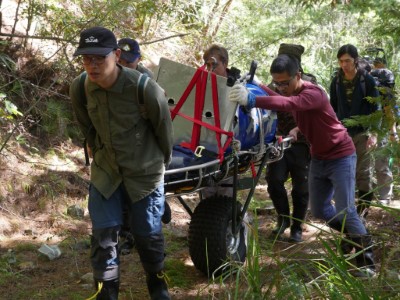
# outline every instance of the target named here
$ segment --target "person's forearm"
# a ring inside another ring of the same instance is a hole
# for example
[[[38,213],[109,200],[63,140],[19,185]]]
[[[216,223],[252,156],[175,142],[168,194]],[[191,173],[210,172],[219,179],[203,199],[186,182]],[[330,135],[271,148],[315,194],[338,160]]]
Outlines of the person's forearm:
[[[289,97],[287,97],[279,95],[274,95],[272,96],[257,96],[256,99],[255,106],[260,108],[269,109],[267,110],[286,111],[293,111],[292,104]]]

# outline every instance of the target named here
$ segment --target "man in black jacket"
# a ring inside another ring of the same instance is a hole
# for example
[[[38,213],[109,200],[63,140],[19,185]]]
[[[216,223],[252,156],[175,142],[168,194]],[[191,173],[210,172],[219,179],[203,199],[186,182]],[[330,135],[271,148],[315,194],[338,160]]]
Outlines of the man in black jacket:
[[[338,73],[331,82],[330,89],[330,98],[331,104],[339,120],[343,120],[358,115],[369,115],[376,111],[377,107],[375,104],[368,102],[367,97],[379,97],[374,78],[364,70],[360,68],[358,64],[359,60],[358,50],[354,45],[346,44],[341,47],[338,51],[337,56],[340,69]],[[356,148],[357,159],[356,172],[356,187],[358,190],[358,213],[365,217],[367,213],[366,209],[373,198],[372,185],[372,156],[370,150],[377,144],[377,138],[376,134],[361,126],[353,126],[347,128],[350,135]]]

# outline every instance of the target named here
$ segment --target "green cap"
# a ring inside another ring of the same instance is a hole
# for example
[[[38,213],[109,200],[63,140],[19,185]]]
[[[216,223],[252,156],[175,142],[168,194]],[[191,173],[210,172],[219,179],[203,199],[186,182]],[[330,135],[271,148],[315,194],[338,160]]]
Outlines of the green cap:
[[[278,51],[278,55],[282,54],[291,55],[295,57],[301,62],[301,56],[304,52],[305,48],[301,45],[295,44],[291,44],[281,43]]]

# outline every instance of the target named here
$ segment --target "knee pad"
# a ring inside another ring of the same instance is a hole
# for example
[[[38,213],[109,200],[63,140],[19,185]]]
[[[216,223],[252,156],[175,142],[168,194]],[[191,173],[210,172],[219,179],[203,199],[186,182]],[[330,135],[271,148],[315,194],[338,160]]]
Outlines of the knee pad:
[[[93,270],[93,274],[95,279],[101,281],[113,280],[119,277],[119,261],[117,245],[118,245],[118,234],[121,226],[116,226],[100,229],[94,229],[92,233],[91,242],[91,255],[90,257]]]

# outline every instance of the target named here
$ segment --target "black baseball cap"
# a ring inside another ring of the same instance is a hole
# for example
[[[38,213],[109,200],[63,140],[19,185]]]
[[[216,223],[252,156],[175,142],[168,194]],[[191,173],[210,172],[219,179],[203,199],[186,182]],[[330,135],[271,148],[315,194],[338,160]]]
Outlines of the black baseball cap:
[[[81,32],[80,36],[79,45],[73,56],[83,55],[97,55],[106,56],[112,51],[118,48],[117,41],[115,36],[112,31],[103,27],[93,27],[85,30]]]
[[[121,53],[120,58],[128,62],[129,63],[134,62],[136,59],[141,57],[141,54],[139,45],[137,41],[133,39],[127,38],[123,38],[118,41],[118,47],[121,49]]]

